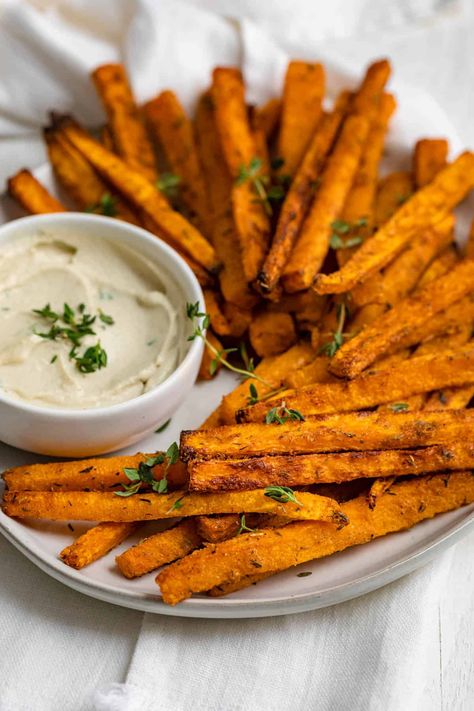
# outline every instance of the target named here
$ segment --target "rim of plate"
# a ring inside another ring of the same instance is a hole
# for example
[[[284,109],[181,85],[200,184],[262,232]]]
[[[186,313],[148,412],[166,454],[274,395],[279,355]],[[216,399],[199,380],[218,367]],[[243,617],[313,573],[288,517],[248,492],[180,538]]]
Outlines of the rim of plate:
[[[86,578],[80,572],[66,566],[59,561],[45,554],[40,545],[26,532],[23,536],[14,529],[23,525],[17,521],[9,518],[2,512],[0,516],[0,529],[4,536],[32,562],[55,579],[84,594],[110,603],[154,613],[176,616],[213,618],[238,617],[255,617],[287,614],[293,612],[301,612],[332,605],[362,595],[385,585],[409,573],[424,562],[428,562],[440,548],[447,548],[468,532],[474,525],[474,504],[466,507],[465,517],[434,537],[430,544],[420,544],[420,548],[411,553],[403,554],[397,559],[375,571],[342,583],[313,591],[292,594],[270,599],[254,600],[236,600],[229,598],[216,600],[204,597],[188,599],[174,607],[165,604],[159,594],[136,592]],[[435,518],[440,520],[445,513]],[[323,604],[313,604],[322,600]]]

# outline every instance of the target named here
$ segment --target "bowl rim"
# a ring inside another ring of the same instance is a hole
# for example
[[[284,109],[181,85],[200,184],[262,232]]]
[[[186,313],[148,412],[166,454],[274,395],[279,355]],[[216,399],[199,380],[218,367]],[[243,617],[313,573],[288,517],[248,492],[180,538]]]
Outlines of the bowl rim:
[[[178,282],[183,291],[188,291],[188,286],[192,293],[191,302],[199,302],[201,308],[205,309],[204,297],[200,284],[191,269],[178,253],[163,240],[142,227],[111,217],[74,211],[68,211],[25,216],[15,219],[0,225],[0,249],[3,242],[2,237],[17,226],[45,227],[62,222],[79,222],[100,225],[104,223],[125,235],[133,238],[135,242],[147,243],[159,253],[166,254],[172,264],[172,268],[166,267],[171,279]],[[27,414],[53,418],[60,417],[64,419],[99,419],[106,415],[119,415],[129,408],[138,407],[161,394],[174,385],[178,383],[190,363],[196,358],[201,357],[204,345],[201,339],[194,339],[183,359],[167,378],[150,390],[128,400],[110,405],[91,408],[67,408],[40,406],[10,396],[0,388],[0,402]],[[25,234],[17,239],[28,236]]]

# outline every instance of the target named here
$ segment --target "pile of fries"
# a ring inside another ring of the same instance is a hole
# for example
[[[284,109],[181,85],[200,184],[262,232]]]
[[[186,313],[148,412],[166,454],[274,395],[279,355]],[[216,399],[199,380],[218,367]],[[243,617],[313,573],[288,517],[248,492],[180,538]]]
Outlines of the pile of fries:
[[[188,315],[206,346],[200,378],[209,379],[225,366],[245,376],[198,431],[182,432],[179,450],[171,445],[167,452],[20,467],[5,472],[4,512],[19,518],[101,521],[59,554],[65,563],[80,569],[117,547],[145,521],[156,520],[160,530],[116,557],[121,574],[132,579],[163,567],[156,579],[165,602],[173,605],[198,592],[218,596],[242,589],[282,570],[366,542],[474,501],[474,411],[468,408],[474,393],[474,228],[462,255],[454,244],[455,208],[474,187],[474,154],[467,151],[448,164],[446,139],[421,139],[414,148],[411,169],[380,177],[380,165],[395,98],[384,90],[391,71],[387,60],[372,63],[356,91],[343,91],[330,106],[326,104],[324,67],[296,61],[289,63],[282,97],[259,107],[247,107],[242,73],[235,68],[218,68],[191,121],[172,92],[167,90],[141,108],[136,105],[122,66],[100,66],[92,75],[109,120],[96,140],[70,116],[53,115],[45,134],[51,164],[62,190],[76,208],[110,215],[142,226],[164,239],[186,259],[205,290],[206,314],[188,304]],[[9,192],[31,214],[67,209],[25,169],[9,180]]]

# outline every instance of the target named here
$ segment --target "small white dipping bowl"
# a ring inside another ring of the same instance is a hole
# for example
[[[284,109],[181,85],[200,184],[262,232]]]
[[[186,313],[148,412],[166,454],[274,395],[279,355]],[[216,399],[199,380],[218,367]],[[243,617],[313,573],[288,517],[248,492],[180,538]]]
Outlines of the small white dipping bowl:
[[[181,404],[195,383],[203,351],[202,338],[191,341],[184,358],[173,373],[164,381],[153,389],[133,399],[109,406],[86,409],[40,407],[9,396],[0,389],[0,440],[15,447],[42,454],[64,457],[80,457],[109,452],[135,443],[169,419]],[[48,214],[22,218],[0,226],[0,247],[21,238],[33,235],[40,229],[60,238],[61,234],[73,232],[78,235],[96,234],[98,239],[105,238],[134,249],[167,271],[182,296],[183,311],[187,302],[198,302],[204,310],[204,298],[198,281],[183,259],[165,243],[145,230],[116,219],[89,214],[71,212]]]

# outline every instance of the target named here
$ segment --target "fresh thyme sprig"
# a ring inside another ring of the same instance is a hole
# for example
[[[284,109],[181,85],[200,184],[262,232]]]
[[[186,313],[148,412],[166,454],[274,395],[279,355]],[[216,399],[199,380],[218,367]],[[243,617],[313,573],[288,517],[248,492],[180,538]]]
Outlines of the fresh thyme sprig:
[[[271,217],[273,213],[272,203],[282,201],[286,194],[285,183],[282,175],[276,184],[271,184],[269,175],[261,175],[262,161],[259,157],[253,157],[247,165],[241,165],[235,182],[239,186],[249,181],[257,196],[256,201],[261,203],[267,215]]]
[[[158,454],[157,456],[146,459],[144,462],[140,462],[137,468],[124,468],[123,470],[131,484],[123,484],[123,490],[114,492],[116,496],[127,497],[133,495],[139,492],[143,483],[150,486],[153,491],[157,493],[167,493],[168,489],[168,483],[167,476],[170,467],[178,461],[179,457],[179,447],[174,441],[168,448],[165,454]],[[157,481],[153,476],[153,471],[154,467],[165,462],[166,463],[162,478]],[[172,508],[178,508],[181,506],[176,506],[179,500],[174,503]]]
[[[256,529],[251,528],[246,525],[246,518],[245,514],[242,514],[240,518],[240,522],[239,527],[235,535],[237,536],[244,532],[255,532]]]
[[[288,409],[283,402],[282,405],[271,408],[267,413],[265,419],[265,423],[268,424],[274,423],[283,424],[289,421],[305,421],[304,416],[297,409]]]
[[[341,302],[337,308],[337,315],[338,321],[336,331],[333,332],[333,336],[331,340],[320,347],[318,353],[330,356],[328,357],[333,357],[337,351],[344,343],[344,339],[351,334],[344,333],[344,328],[345,322],[349,314],[348,308],[344,302]]]
[[[59,339],[68,340],[72,345],[69,355],[70,360],[75,360],[77,369],[83,373],[91,373],[106,367],[108,359],[106,351],[102,348],[100,341],[96,344],[87,348],[82,355],[78,355],[77,350],[81,346],[83,337],[96,334],[92,327],[97,317],[87,313],[85,303],[78,304],[77,311],[64,302],[62,314],[52,310],[49,303],[41,309],[34,309],[33,312],[51,324],[49,331],[43,332],[34,331],[37,336],[49,340],[55,341]],[[99,318],[105,325],[113,325],[115,319],[99,310]]]
[[[116,198],[107,192],[103,194],[98,203],[91,205],[86,207],[84,211],[90,213],[101,214],[105,216],[115,217],[117,214],[117,198]]]
[[[389,406],[390,409],[394,412],[400,412],[407,411],[409,408],[409,404],[404,402],[398,402],[390,405]]]
[[[367,218],[363,217],[352,223],[342,220],[335,220],[331,225],[333,232],[330,238],[330,246],[334,249],[345,249],[359,245],[363,240],[362,236],[357,234],[359,228],[367,226]]]
[[[156,182],[157,189],[169,198],[176,198],[178,194],[179,187],[181,183],[181,179],[180,176],[170,173],[162,173]]]
[[[282,486],[275,486],[267,486],[264,491],[264,495],[275,500],[280,503],[286,503],[291,502],[303,506],[303,504],[296,498],[295,493],[290,487]]]
[[[210,318],[209,314],[200,311],[200,307],[198,302],[194,303],[187,303],[186,308],[187,317],[192,321],[194,328],[194,332],[188,337],[188,341],[192,341],[197,338],[201,338],[209,350],[214,354],[216,363],[221,365],[229,370],[246,378],[252,378],[263,384],[264,386],[272,388],[272,384],[265,380],[252,370],[238,367],[229,362],[225,356],[231,352],[239,350],[237,349],[225,349],[219,350],[212,345],[206,337],[205,330],[210,326]]]

